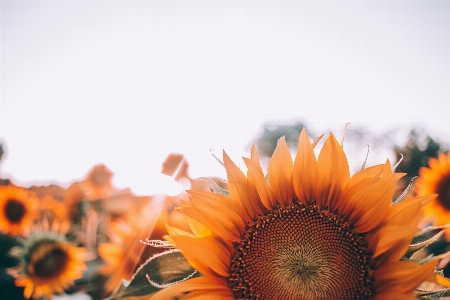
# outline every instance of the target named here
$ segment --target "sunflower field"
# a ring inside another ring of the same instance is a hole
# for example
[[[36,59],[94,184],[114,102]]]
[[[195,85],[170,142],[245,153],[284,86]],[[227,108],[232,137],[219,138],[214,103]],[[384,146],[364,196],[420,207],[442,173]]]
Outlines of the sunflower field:
[[[344,151],[344,140],[357,135],[350,133],[339,141],[333,133],[311,137],[303,125],[299,123],[290,127],[264,131],[241,162],[233,161],[224,150],[222,157],[212,157],[226,170],[227,178],[212,177],[190,178],[188,162],[182,154],[170,154],[162,164],[162,172],[176,182],[183,182],[187,190],[177,195],[157,194],[139,197],[130,189],[118,189],[112,184],[113,172],[103,164],[96,165],[81,178],[64,187],[54,184],[43,186],[19,186],[7,178],[0,178],[0,299],[13,299],[277,299],[450,299],[450,155],[447,148],[429,137],[420,143],[418,131],[410,131],[406,145],[390,144],[398,160],[394,162],[387,159],[371,166],[363,159],[359,170],[351,173],[349,165],[350,154]]]

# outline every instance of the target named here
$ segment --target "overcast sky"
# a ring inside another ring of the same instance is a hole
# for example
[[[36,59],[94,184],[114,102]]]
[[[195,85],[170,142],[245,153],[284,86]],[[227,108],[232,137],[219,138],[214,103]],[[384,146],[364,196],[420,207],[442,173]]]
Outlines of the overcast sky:
[[[365,128],[374,133],[422,127],[432,135],[449,142],[450,132],[450,1],[125,1],[1,1],[1,73],[0,140],[6,145],[7,155],[2,164],[0,176],[12,178],[17,184],[60,182],[64,184],[80,179],[97,163],[104,163],[115,173],[114,182],[119,187],[128,187],[140,194],[163,192],[163,180],[159,174],[163,160],[170,152],[183,153],[191,166],[191,176],[225,176],[225,172],[211,155],[211,151],[219,156],[224,148],[236,162],[248,155],[250,142],[257,136],[264,122],[291,122],[303,119],[314,134],[332,131],[340,138],[346,123],[351,122],[350,128]],[[358,156],[349,160],[362,161],[366,151],[362,144]],[[385,162],[374,154],[372,164]]]

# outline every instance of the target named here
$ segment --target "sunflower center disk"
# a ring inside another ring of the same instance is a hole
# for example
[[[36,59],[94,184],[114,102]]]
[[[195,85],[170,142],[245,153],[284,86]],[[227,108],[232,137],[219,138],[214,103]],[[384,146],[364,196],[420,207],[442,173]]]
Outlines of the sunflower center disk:
[[[227,281],[236,299],[369,299],[373,296],[370,258],[364,236],[353,231],[351,225],[338,215],[319,209],[316,204],[305,206],[300,203],[293,202],[288,205],[274,209],[265,215],[257,218],[251,226],[247,227],[239,242],[235,246],[235,251],[231,259],[230,275]]]
[[[437,193],[439,194],[438,199],[441,204],[447,209],[450,209],[450,174],[448,174],[441,179],[437,185],[436,190]]]
[[[12,223],[18,223],[21,221],[25,214],[25,209],[24,205],[20,201],[13,199],[9,199],[5,206],[5,214],[8,220]]]
[[[34,265],[34,274],[40,277],[45,278],[49,278],[60,275],[65,269],[68,258],[67,253],[63,249],[57,248],[52,249],[48,249],[49,251],[43,256],[36,261]]]

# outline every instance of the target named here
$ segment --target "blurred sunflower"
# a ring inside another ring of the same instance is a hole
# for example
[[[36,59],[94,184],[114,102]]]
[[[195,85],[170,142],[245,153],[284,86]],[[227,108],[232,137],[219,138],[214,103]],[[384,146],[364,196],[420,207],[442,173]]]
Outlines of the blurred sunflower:
[[[78,247],[67,241],[62,233],[51,232],[34,232],[23,242],[23,246],[14,250],[12,254],[21,260],[19,266],[9,270],[9,273],[15,277],[15,282],[16,286],[25,287],[24,292],[24,297],[29,298],[40,299],[43,295],[50,299],[55,292],[61,293],[75,282],[74,280],[81,278],[83,271],[87,269],[85,262],[87,256],[87,252],[84,248]]]
[[[166,224],[189,230],[184,217],[181,213],[173,209],[175,197],[164,196],[163,200],[164,202],[161,211],[153,211],[153,216],[145,213],[150,206],[146,207],[142,207],[140,212],[135,211],[131,211],[126,215],[113,221],[110,226],[111,231],[108,235],[111,241],[106,243],[99,244],[98,249],[99,256],[105,261],[105,264],[99,268],[100,273],[109,277],[105,285],[105,290],[110,293],[119,285],[122,279],[131,280],[136,268],[154,254],[164,251],[164,249],[149,247],[143,242],[146,238],[160,240],[163,236],[167,234]],[[155,198],[151,201],[158,201]]]
[[[140,230],[142,226],[138,215],[134,215],[134,217],[127,218],[127,220],[119,219],[111,223],[111,231],[110,235],[111,242],[98,244],[98,252],[101,258],[105,261],[105,265],[99,266],[99,272],[104,275],[109,276],[104,288],[108,292],[112,292],[120,283],[122,279],[130,280],[141,258],[145,245],[139,241],[143,239]]]
[[[52,197],[47,195],[39,199],[39,207],[41,218],[45,218],[50,221],[54,221],[61,222],[68,221],[69,217],[68,216],[68,212],[66,206],[60,201]]]
[[[100,164],[95,166],[89,173],[87,177],[83,182],[83,185],[86,191],[87,197],[90,200],[94,200],[103,199],[108,197],[113,194],[115,190],[113,186],[111,181],[113,176],[113,174],[104,164]]]
[[[433,220],[436,225],[444,225],[450,223],[450,153],[445,154],[443,153],[439,153],[438,158],[429,158],[429,167],[424,167],[420,168],[418,177],[415,184],[415,190],[418,195],[435,194],[439,195],[425,207],[422,213],[425,220],[429,221]]]
[[[75,182],[67,188],[64,192],[63,199],[63,203],[66,208],[67,211],[70,219],[74,221],[75,221],[76,217],[80,215],[81,211],[80,210],[80,205],[85,197],[84,191],[82,187],[82,184],[78,182]]]
[[[224,152],[224,164],[227,172],[229,195],[200,191],[189,191],[192,201],[182,201],[180,211],[187,217],[192,233],[168,226],[169,235],[167,239],[182,252],[191,265],[204,275],[171,285],[153,295],[152,299],[324,299],[416,299],[411,293],[425,278],[432,277],[437,261],[433,260],[423,264],[412,261],[402,260],[414,235],[418,232],[417,224],[421,207],[433,197],[427,196],[405,200],[392,206],[392,199],[397,181],[404,174],[392,174],[390,162],[368,168],[350,177],[348,163],[342,148],[333,135],[328,138],[316,160],[313,149],[317,141],[312,144],[304,129],[300,136],[298,151],[294,163],[285,140],[281,139],[269,163],[267,181],[263,174],[256,151],[253,146],[251,159],[244,159],[248,169],[247,178]]]
[[[33,194],[22,188],[10,185],[6,186],[0,186],[0,231],[13,235],[26,235],[32,227],[34,220],[37,216],[37,200]]]

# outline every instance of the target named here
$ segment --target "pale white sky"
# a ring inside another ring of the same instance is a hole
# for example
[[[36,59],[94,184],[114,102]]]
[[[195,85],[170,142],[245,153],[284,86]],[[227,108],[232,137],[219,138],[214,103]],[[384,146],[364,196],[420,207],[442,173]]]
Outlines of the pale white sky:
[[[83,177],[96,163],[104,163],[115,173],[114,182],[119,187],[128,187],[140,194],[163,193],[167,182],[160,176],[161,164],[170,152],[183,153],[191,164],[191,176],[225,176],[224,169],[211,157],[210,148],[219,156],[224,148],[235,161],[248,154],[249,142],[256,137],[264,122],[304,120],[314,134],[332,131],[340,138],[345,124],[351,122],[349,129],[363,127],[377,134],[394,129],[407,131],[413,126],[423,127],[434,136],[449,142],[450,127],[450,1],[93,1],[0,1],[1,74],[0,139],[7,145],[7,156],[1,166],[1,176],[11,178],[18,184],[61,182],[65,184]],[[388,152],[371,148],[371,164],[383,162]],[[351,161],[362,162],[366,149],[362,144]]]

